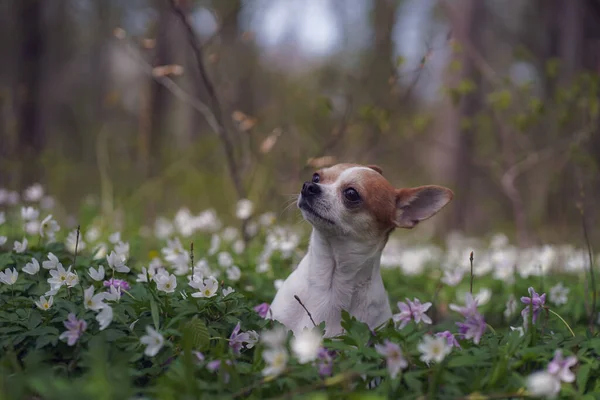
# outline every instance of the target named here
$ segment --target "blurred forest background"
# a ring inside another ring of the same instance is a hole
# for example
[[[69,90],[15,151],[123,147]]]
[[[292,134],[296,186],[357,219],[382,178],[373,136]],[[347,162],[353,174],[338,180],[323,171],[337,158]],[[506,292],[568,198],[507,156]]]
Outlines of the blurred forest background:
[[[297,210],[281,214],[292,196],[317,167],[341,161],[378,164],[396,186],[443,184],[455,190],[455,200],[434,223],[438,235],[457,229],[473,236],[505,231],[521,246],[545,241],[582,242],[581,210],[595,238],[600,215],[596,202],[600,195],[600,0],[0,0],[0,186],[16,190],[40,181],[69,212],[75,212],[89,193],[106,216],[121,210],[132,220],[151,222],[159,215],[171,214],[183,204],[195,212],[214,207],[221,215],[232,215],[238,198],[250,198],[258,209],[278,211],[278,218],[293,218]]]

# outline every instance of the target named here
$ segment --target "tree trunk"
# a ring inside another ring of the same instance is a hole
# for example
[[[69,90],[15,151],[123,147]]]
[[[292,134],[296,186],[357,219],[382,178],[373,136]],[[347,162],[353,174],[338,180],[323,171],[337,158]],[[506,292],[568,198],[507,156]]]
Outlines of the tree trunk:
[[[19,35],[17,105],[18,135],[18,144],[19,158],[26,161],[21,163],[19,185],[23,187],[41,179],[41,171],[40,157],[43,147],[43,128],[40,122],[40,109],[42,60],[45,47],[42,14],[44,0],[18,0],[17,16]]]
[[[442,225],[445,230],[467,230],[473,217],[471,213],[471,206],[473,170],[474,166],[472,162],[473,142],[473,129],[463,127],[463,121],[474,116],[479,110],[481,106],[481,75],[473,63],[469,48],[483,55],[482,30],[484,24],[482,20],[485,16],[484,4],[479,0],[461,0],[456,7],[454,2],[447,2],[452,9],[447,11],[451,18],[451,29],[453,38],[462,49],[454,55],[461,67],[460,72],[448,75],[447,87],[456,88],[462,81],[469,80],[473,82],[475,86],[474,90],[462,96],[457,105],[447,100],[445,110],[440,113],[438,136],[435,141],[439,144],[434,148],[433,161],[436,165],[438,179],[452,188],[456,195],[453,202],[452,212],[447,213]]]

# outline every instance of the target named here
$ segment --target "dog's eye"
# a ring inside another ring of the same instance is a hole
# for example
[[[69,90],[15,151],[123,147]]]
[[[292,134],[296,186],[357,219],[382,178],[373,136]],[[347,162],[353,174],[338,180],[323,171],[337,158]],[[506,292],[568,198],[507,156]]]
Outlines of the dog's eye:
[[[314,183],[318,183],[320,180],[320,176],[316,173],[315,173],[312,178],[312,182]]]
[[[353,188],[346,188],[343,193],[346,199],[351,202],[358,202],[360,199],[359,193]]]

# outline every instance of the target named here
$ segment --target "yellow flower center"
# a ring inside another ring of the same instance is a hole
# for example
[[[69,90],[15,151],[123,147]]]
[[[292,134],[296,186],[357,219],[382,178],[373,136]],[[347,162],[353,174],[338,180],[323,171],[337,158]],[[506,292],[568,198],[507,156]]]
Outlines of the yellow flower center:
[[[60,277],[61,281],[65,281],[66,279],[66,277],[64,276],[62,276]]]
[[[209,292],[211,291],[207,289],[206,291],[205,289],[205,296],[209,296],[211,292]]]
[[[168,289],[172,288],[170,287],[172,286],[168,283],[164,286]]]
[[[50,304],[47,303],[43,304],[43,308],[46,309],[50,308],[49,307],[49,305]]]

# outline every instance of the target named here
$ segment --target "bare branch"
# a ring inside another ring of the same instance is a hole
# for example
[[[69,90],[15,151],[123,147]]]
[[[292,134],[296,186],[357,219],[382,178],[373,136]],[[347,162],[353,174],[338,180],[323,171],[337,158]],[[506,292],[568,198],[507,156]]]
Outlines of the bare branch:
[[[230,174],[239,199],[246,197],[246,192],[242,182],[239,169],[238,169],[234,154],[234,147],[225,127],[225,123],[219,100],[214,86],[209,77],[204,62],[200,43],[188,19],[186,14],[179,6],[177,0],[168,0],[174,13],[177,15],[186,32],[188,38],[188,42],[194,54],[201,79],[210,99],[210,107],[214,116],[215,126],[214,128],[221,140]]]

